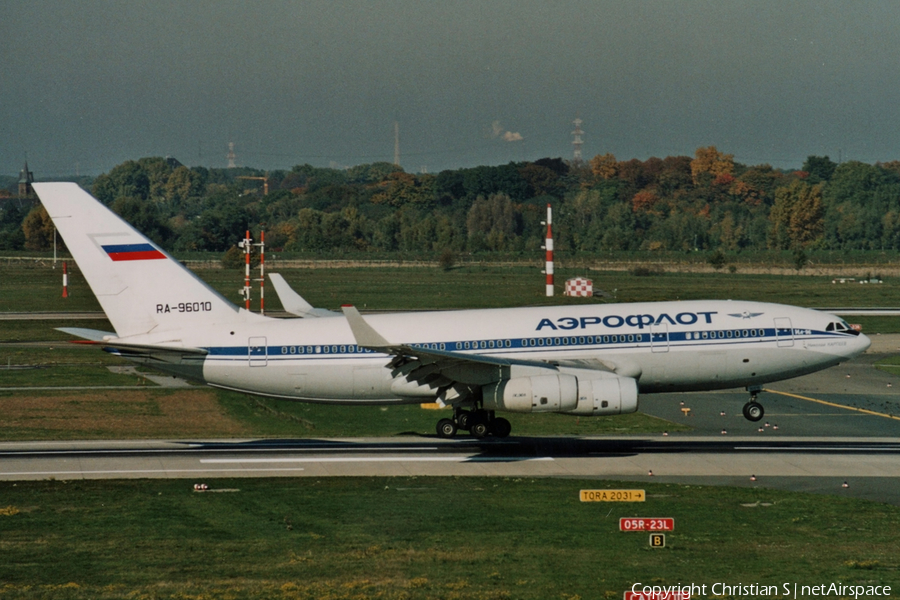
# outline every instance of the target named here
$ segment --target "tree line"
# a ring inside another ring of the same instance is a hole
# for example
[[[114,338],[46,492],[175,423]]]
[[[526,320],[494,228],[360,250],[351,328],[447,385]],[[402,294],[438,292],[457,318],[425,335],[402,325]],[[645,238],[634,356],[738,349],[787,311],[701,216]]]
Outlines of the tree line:
[[[698,148],[693,156],[621,160],[608,153],[576,165],[558,158],[444,171],[437,174],[411,174],[390,163],[373,163],[340,170],[299,164],[290,170],[188,168],[173,160],[156,157],[124,162],[86,185],[90,192],[168,251],[227,251],[247,230],[265,230],[268,248],[291,252],[334,254],[367,251],[435,253],[535,253],[544,242],[546,204],[553,205],[556,249],[595,255],[607,251],[704,251],[737,252],[745,250],[900,250],[900,161],[871,164],[854,161],[837,164],[826,156],[809,156],[799,171],[744,165],[713,147]],[[0,250],[42,250],[52,245],[52,225],[40,205],[23,204],[8,193],[0,201]],[[267,178],[269,194],[264,194],[261,178]]]

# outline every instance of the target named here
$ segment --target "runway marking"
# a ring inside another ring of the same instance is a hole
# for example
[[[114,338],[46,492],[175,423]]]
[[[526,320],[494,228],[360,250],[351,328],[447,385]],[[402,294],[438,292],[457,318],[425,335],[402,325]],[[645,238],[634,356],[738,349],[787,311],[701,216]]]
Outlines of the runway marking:
[[[842,453],[861,452],[886,452],[897,453],[900,448],[896,447],[855,447],[851,448],[837,447],[818,447],[814,446],[794,448],[788,448],[780,446],[735,446],[733,449],[743,451],[775,451],[785,453],[790,453],[814,451],[821,452],[838,452]]]
[[[764,389],[763,391],[799,399],[848,410],[895,420],[900,420],[900,416],[882,413],[866,409],[858,408],[830,402],[818,399],[803,396],[790,393],[767,389]]]
[[[47,471],[25,472],[0,472],[0,477],[9,476],[35,476],[98,475],[152,474],[189,473],[235,472],[244,472],[246,469],[167,469],[145,470],[129,470],[106,470],[84,471]],[[265,469],[268,471],[303,471],[306,469],[299,467],[293,468],[279,468]]]
[[[553,461],[553,457],[491,457],[487,458],[472,456],[451,456],[447,457],[325,457],[313,458],[307,457],[287,458],[283,457],[277,458],[243,458],[200,459],[201,464],[261,463],[345,463],[368,462],[478,462],[482,461],[497,462],[515,462]]]

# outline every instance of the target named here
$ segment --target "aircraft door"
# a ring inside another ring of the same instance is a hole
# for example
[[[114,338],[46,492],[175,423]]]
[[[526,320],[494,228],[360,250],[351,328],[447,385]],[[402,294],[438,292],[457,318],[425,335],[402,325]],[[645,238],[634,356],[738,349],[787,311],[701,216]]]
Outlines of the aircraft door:
[[[664,353],[669,351],[669,341],[668,326],[665,322],[657,325],[651,324],[650,329],[651,351],[654,353]]]
[[[793,331],[790,318],[783,317],[774,319],[777,347],[792,347],[794,344]]]
[[[248,358],[250,367],[265,367],[267,364],[267,341],[266,337],[250,337],[248,341]]]

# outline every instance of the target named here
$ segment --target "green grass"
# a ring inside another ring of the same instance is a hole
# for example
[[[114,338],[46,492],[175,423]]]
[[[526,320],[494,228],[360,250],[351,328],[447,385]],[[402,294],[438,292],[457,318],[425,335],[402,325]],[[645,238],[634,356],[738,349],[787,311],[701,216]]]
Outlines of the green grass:
[[[133,364],[119,358],[108,354],[94,347],[63,344],[45,347],[13,345],[0,345],[0,387],[95,386],[123,386],[148,384],[141,377],[110,372],[108,367]]]
[[[515,306],[540,304],[653,301],[687,299],[736,299],[769,301],[810,307],[833,306],[900,306],[900,281],[890,278],[877,285],[831,284],[832,277],[730,274],[726,273],[667,273],[639,278],[626,272],[562,268],[557,271],[557,296],[548,299],[544,294],[544,279],[537,268],[464,266],[446,272],[436,268],[396,268],[278,269],[299,293],[317,307],[336,308],[347,302],[373,309],[397,310],[431,308],[435,309]],[[0,263],[0,276],[5,284],[0,289],[0,312],[35,311],[100,311],[99,307],[77,268],[70,269],[70,298],[61,298],[61,273],[48,265],[17,263],[11,266]],[[198,271],[198,275],[235,303],[239,302],[237,289],[243,285],[243,273],[235,270],[210,269]],[[561,295],[563,280],[578,274],[592,278],[595,289],[614,294],[614,298],[566,298]],[[266,301],[270,311],[282,308],[270,285]],[[253,289],[254,307],[258,307],[258,289]]]
[[[426,410],[417,405],[389,406],[342,406],[302,403],[255,397],[204,388],[173,390],[149,386],[142,390],[34,391],[0,392],[0,440],[121,439],[164,438],[173,439],[232,437],[277,438],[358,437],[387,437],[403,435],[434,436],[437,419],[451,414],[449,410]],[[555,414],[507,415],[517,436],[630,434],[687,431],[688,427],[639,413],[619,416],[583,418]],[[136,378],[131,378],[130,386],[137,384]],[[0,370],[0,385],[5,382]]]
[[[96,319],[80,320],[55,319],[51,320],[0,320],[0,352],[9,342],[36,342],[40,341],[59,342],[67,342],[79,339],[69,334],[60,331],[56,328],[83,328],[111,332],[115,330],[105,317]]]
[[[238,490],[224,493],[194,493],[190,482],[166,480],[122,481],[24,482],[0,484],[0,595],[6,599],[206,598],[467,599],[617,598],[636,581],[652,584],[739,582],[820,584],[835,581],[897,586],[900,582],[900,537],[900,508],[841,497],[823,497],[756,488],[746,489],[549,479],[447,478],[301,478],[209,481],[212,489]],[[618,532],[619,517],[674,517],[676,530],[667,534],[665,549],[650,550],[647,534]],[[579,488],[646,488],[647,503],[580,503]]]
[[[883,358],[876,363],[875,367],[883,371],[893,375],[900,375],[900,354]]]
[[[237,421],[245,425],[254,436],[267,437],[348,437],[414,435],[434,435],[437,419],[452,415],[449,409],[438,410],[424,409],[417,405],[381,406],[346,406],[303,403],[247,396],[229,392],[219,392],[219,402],[226,412]],[[669,431],[689,431],[689,427],[640,413],[608,417],[576,417],[558,414],[544,414],[524,415],[503,413],[510,420],[515,435],[570,435],[583,436],[609,434],[633,434]]]

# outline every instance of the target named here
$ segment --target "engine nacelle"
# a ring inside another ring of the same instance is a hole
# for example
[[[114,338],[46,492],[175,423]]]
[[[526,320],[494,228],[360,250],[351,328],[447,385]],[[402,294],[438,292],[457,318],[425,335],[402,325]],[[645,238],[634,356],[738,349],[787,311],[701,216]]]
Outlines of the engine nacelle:
[[[633,378],[610,374],[605,377],[590,379],[578,378],[578,398],[577,405],[574,409],[566,412],[576,415],[593,416],[623,414],[636,412],[638,405],[638,392],[637,381]]]
[[[526,413],[537,412],[570,412],[578,408],[578,379],[572,375],[555,374],[510,378],[483,387],[483,405],[486,410],[495,410]]]

